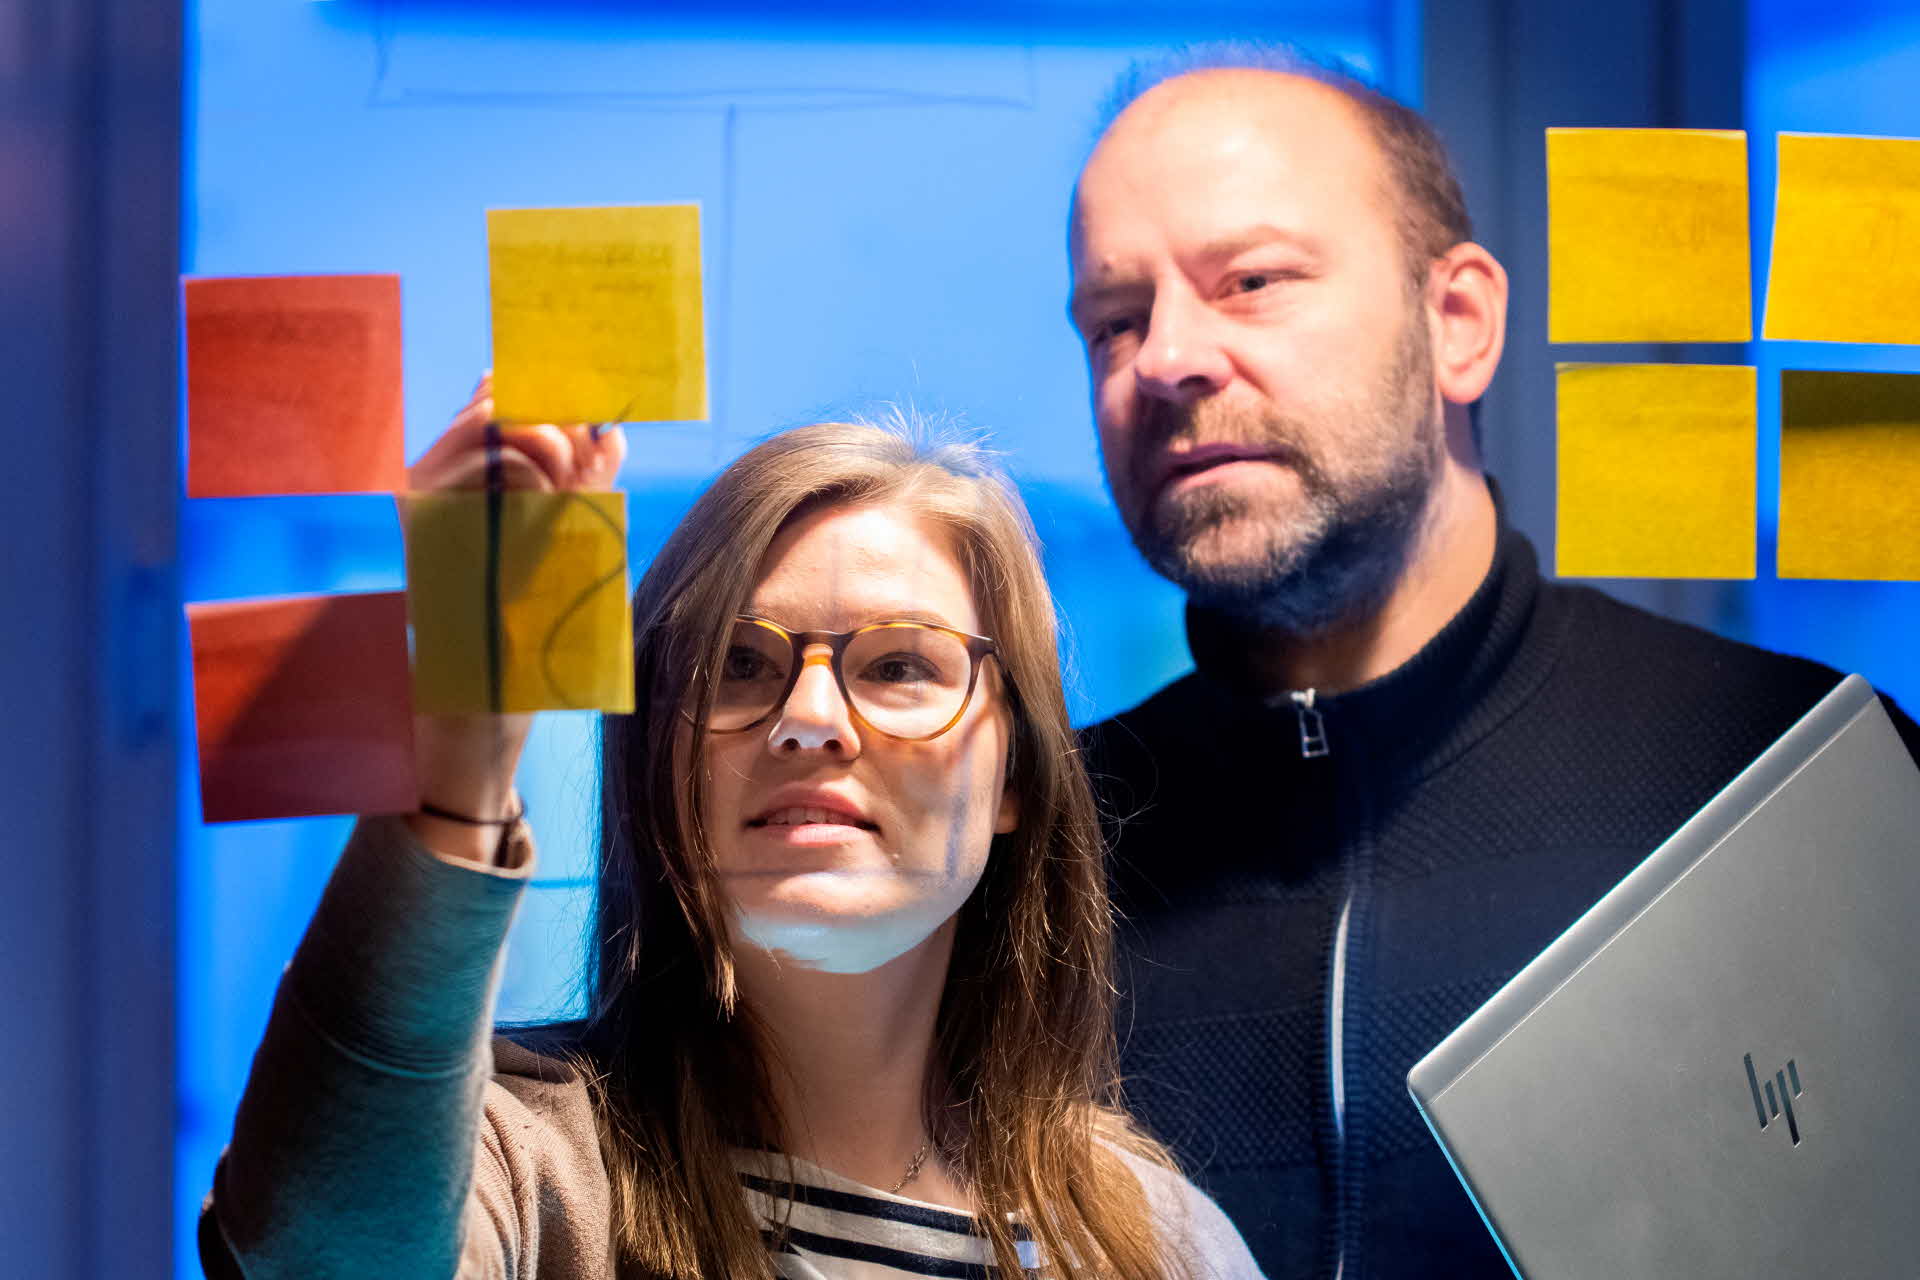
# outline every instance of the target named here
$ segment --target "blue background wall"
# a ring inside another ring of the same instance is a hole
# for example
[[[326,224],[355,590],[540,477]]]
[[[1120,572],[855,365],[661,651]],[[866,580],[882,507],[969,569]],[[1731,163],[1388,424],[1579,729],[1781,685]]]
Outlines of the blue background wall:
[[[391,270],[402,274],[409,458],[418,455],[465,398],[488,353],[483,211],[488,207],[698,201],[702,203],[712,421],[636,431],[627,472],[635,563],[642,563],[716,467],[769,430],[888,401],[907,401],[990,430],[1029,494],[1064,617],[1075,711],[1082,721],[1127,706],[1186,665],[1176,594],[1139,565],[1102,495],[1077,341],[1065,322],[1064,226],[1070,186],[1110,79],[1134,56],[1186,40],[1236,34],[1293,39],[1344,57],[1415,99],[1419,8],[1410,0],[1135,4],[1117,25],[1105,6],[1067,0],[902,16],[894,4],[824,4],[796,21],[773,4],[713,3],[694,21],[649,4],[315,3],[204,0],[190,13],[184,270],[194,275]],[[194,1275],[191,1222],[225,1136],[276,982],[342,844],[345,820],[202,826],[190,747],[182,763],[177,1230],[180,1275]],[[390,502],[355,498],[188,502],[183,521],[184,596],[195,600],[298,591],[396,588],[400,582],[398,538]],[[543,716],[521,774],[544,857],[510,945],[500,1016],[529,1019],[569,1008],[586,909],[593,719]]]

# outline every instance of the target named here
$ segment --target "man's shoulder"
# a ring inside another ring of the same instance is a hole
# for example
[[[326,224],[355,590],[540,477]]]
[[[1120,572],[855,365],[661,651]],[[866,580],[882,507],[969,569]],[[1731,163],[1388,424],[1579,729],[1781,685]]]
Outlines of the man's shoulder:
[[[1097,791],[1109,802],[1130,813],[1149,796],[1159,792],[1169,771],[1196,765],[1221,744],[1221,717],[1233,709],[1221,706],[1220,691],[1205,684],[1196,672],[1190,671],[1162,687],[1136,705],[1079,730],[1085,761]]]
[[[1755,751],[1783,731],[1836,686],[1844,674],[1828,664],[1755,646],[1630,605],[1589,587],[1549,583],[1542,591],[1543,608],[1560,611],[1565,637],[1548,689],[1551,705],[1613,707],[1610,719],[1671,726],[1714,725],[1731,734],[1746,729],[1761,736]],[[1884,693],[1881,700],[1910,752],[1920,761],[1920,725]]]
[[[1574,687],[1623,709],[1651,700],[1671,709],[1680,702],[1723,702],[1729,695],[1782,705],[1809,706],[1838,682],[1842,673],[1822,663],[1762,648],[1625,603],[1591,587],[1543,582],[1537,630],[1547,651],[1528,656],[1545,667],[1549,687]],[[1083,737],[1096,755],[1125,757],[1130,751],[1164,748],[1185,739],[1212,740],[1222,728],[1222,719],[1245,708],[1227,699],[1222,690],[1189,671],[1133,706],[1084,728]]]
[[[1549,615],[1558,613],[1563,639],[1555,659],[1553,679],[1559,682],[1585,684],[1605,698],[1639,702],[1653,697],[1669,707],[1697,701],[1725,706],[1729,697],[1805,709],[1834,687],[1843,674],[1826,664],[1750,644],[1619,600],[1595,588],[1559,583],[1542,584],[1541,609]]]
[[[1131,707],[1087,726],[1080,731],[1083,738],[1103,751],[1123,742],[1191,728],[1196,710],[1217,699],[1217,692],[1206,689],[1198,673],[1189,670]]]
[[[1727,749],[1748,759],[1830,692],[1844,673],[1819,661],[1766,649],[1626,603],[1589,586],[1543,581],[1521,653],[1510,662],[1512,679],[1498,682],[1486,711],[1503,721],[1514,715],[1549,734],[1553,725],[1583,741],[1611,726],[1652,747],[1661,736],[1728,738]],[[1095,772],[1138,778],[1143,770],[1158,777],[1182,761],[1199,765],[1219,758],[1223,745],[1243,731],[1257,704],[1232,698],[1219,686],[1189,671],[1135,705],[1081,731]],[[1920,727],[1889,699],[1888,710],[1916,758],[1920,760]]]

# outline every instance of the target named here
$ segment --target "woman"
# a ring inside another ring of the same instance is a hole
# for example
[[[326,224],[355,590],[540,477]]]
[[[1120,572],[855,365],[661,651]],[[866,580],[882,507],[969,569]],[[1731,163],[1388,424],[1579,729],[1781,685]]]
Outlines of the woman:
[[[588,1018],[488,1045],[491,975],[533,855],[511,788],[526,718],[421,718],[422,813],[361,822],[282,986],[200,1232],[210,1274],[299,1275],[626,1277],[1009,1275],[1036,1268],[1058,1277],[1255,1276],[1234,1228],[1118,1110],[1111,1038],[1110,929],[1093,807],[1066,719],[1048,597],[1024,512],[1009,486],[968,447],[920,448],[896,430],[825,424],[779,435],[734,463],[696,503],[635,593],[636,713],[605,720],[602,854]],[[486,471],[525,486],[566,489],[607,483],[619,466],[619,436],[546,428],[493,437],[486,385],[415,471],[416,488],[464,484]]]

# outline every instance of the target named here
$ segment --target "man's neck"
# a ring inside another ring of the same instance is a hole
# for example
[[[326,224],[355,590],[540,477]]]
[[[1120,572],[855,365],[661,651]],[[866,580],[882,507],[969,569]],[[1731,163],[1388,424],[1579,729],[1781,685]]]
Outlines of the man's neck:
[[[1484,475],[1450,458],[1443,466],[1405,565],[1382,604],[1361,616],[1306,634],[1278,630],[1264,631],[1248,656],[1255,679],[1269,696],[1310,688],[1329,695],[1358,687],[1397,669],[1421,650],[1469,602],[1492,566],[1499,520]]]

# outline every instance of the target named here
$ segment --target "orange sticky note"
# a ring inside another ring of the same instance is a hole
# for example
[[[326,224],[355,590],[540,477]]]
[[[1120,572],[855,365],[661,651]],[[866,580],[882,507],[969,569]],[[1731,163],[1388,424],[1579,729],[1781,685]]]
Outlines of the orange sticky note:
[[[200,763],[203,821],[216,822],[329,814],[407,812],[418,806],[404,594],[391,592],[188,605]]]
[[[1557,571],[1563,576],[1699,578],[1752,578],[1755,572],[1756,518],[1757,374],[1751,366],[1564,364],[1557,367],[1559,417]]]
[[[189,498],[305,493],[396,492],[405,488],[399,279],[392,274],[189,279],[184,283]]]
[[[1920,581],[1920,374],[1788,370],[1783,372],[1779,534],[1777,572],[1781,578]]]

